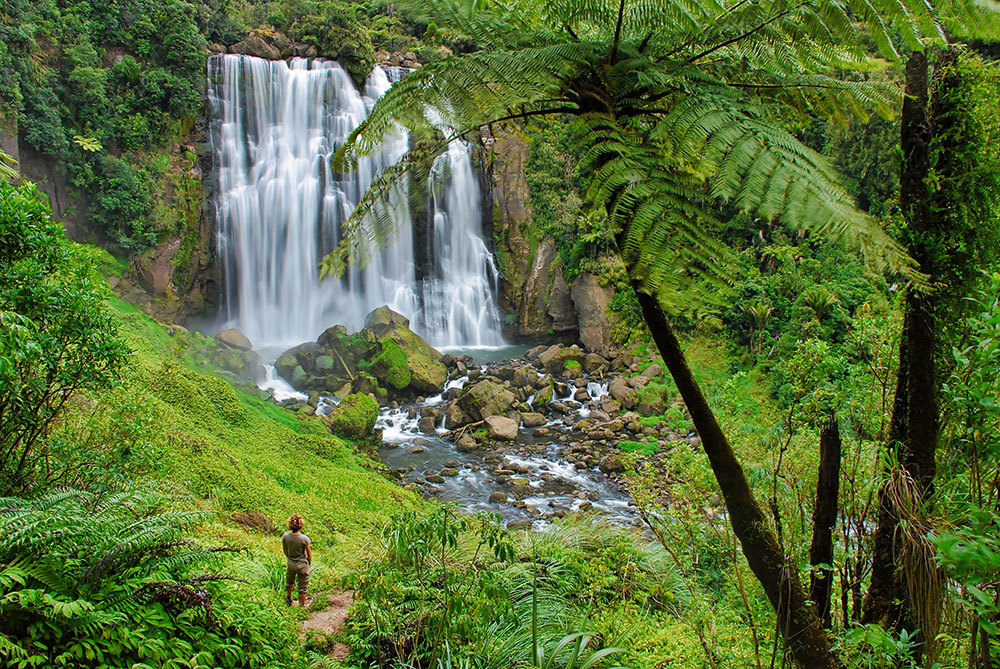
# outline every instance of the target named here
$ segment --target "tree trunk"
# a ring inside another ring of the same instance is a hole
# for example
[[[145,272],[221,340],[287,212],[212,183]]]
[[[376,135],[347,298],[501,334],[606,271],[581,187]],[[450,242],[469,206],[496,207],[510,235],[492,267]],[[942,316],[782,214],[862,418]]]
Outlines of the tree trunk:
[[[898,375],[888,446],[897,449],[899,467],[914,481],[918,502],[931,496],[936,470],[935,456],[939,430],[939,412],[935,363],[936,331],[933,295],[910,289],[906,296]],[[908,249],[922,271],[934,281],[936,272],[933,247],[938,225],[931,209],[927,183],[934,119],[931,107],[927,56],[923,53],[913,53],[905,66],[905,93],[901,123],[901,146],[904,160],[900,181],[900,203],[905,222]],[[907,591],[905,568],[902,563],[898,512],[885,485],[879,494],[878,526],[874,537],[872,578],[864,606],[863,623],[883,621],[897,631],[919,629],[915,659],[920,665],[925,642],[932,639],[937,630],[920,628],[933,626],[934,616],[928,614],[937,604],[933,602],[915,601]],[[950,48],[942,54],[939,65],[947,64],[956,55]]]
[[[739,462],[698,385],[662,308],[656,299],[640,291],[639,285],[633,281],[633,287],[653,338],[691,416],[725,501],[734,532],[741,543],[743,553],[751,569],[761,584],[776,613],[781,631],[796,662],[805,667],[820,669],[844,666],[831,649],[830,642],[813,607],[808,601],[797,575],[797,567],[788,560],[768,526],[763,509],[754,496]]]
[[[810,562],[813,568],[810,579],[810,597],[825,628],[829,628],[831,623],[831,598],[833,575],[832,563],[834,554],[833,533],[837,518],[839,491],[839,481],[842,451],[842,444],[837,419],[833,418],[821,429],[820,443],[820,457],[813,522],[813,534],[810,552]]]

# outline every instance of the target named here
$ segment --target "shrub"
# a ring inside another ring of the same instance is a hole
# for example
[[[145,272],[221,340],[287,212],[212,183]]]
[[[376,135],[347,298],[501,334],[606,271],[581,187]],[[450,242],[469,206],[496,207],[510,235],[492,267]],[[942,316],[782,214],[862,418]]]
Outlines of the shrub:
[[[658,444],[654,442],[644,442],[625,440],[623,440],[618,443],[618,448],[623,451],[630,452],[638,452],[646,455],[650,455],[654,453],[658,450]]]
[[[116,382],[127,352],[103,303],[104,290],[92,269],[91,260],[68,243],[61,225],[52,221],[48,207],[42,204],[33,185],[14,187],[0,182],[0,411],[5,415],[0,427],[0,494],[13,494],[53,473],[39,469],[46,456],[46,440],[53,423],[71,397],[80,390],[108,388]]]
[[[154,494],[130,492],[106,497],[70,490],[31,501],[17,498],[0,499],[0,659],[8,667],[59,666],[89,667],[214,666],[295,666],[293,634],[273,609],[240,594],[244,586],[229,579],[193,570],[229,548],[202,548],[182,535],[209,518],[204,512],[161,511],[165,501]],[[217,587],[222,580],[229,581],[224,588]]]

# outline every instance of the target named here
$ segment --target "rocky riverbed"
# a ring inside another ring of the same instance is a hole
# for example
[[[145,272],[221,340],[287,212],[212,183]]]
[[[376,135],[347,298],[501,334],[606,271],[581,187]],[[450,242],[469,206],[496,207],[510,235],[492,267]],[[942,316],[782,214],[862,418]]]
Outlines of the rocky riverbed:
[[[555,345],[532,348],[521,358],[486,363],[472,356],[444,356],[450,377],[442,393],[407,403],[395,403],[383,409],[376,424],[381,431],[380,459],[404,482],[421,490],[425,496],[456,503],[467,511],[499,512],[511,526],[543,527],[548,521],[571,513],[597,512],[620,524],[641,524],[622,476],[625,469],[625,448],[642,448],[646,457],[654,459],[676,442],[690,443],[695,437],[646,418],[639,413],[640,391],[663,373],[656,364],[644,367],[633,355],[609,358],[585,353],[574,346]]]
[[[548,521],[572,513],[600,512],[619,524],[639,524],[623,475],[630,458],[637,457],[656,468],[672,448],[698,446],[685,411],[654,354],[613,351],[605,355],[562,344],[445,353],[435,350],[409,328],[407,318],[382,306],[368,315],[364,329],[351,335],[342,325],[329,328],[315,341],[303,343],[280,354],[263,382],[262,395],[322,421],[336,436],[373,447],[391,475],[429,497],[455,502],[464,510],[499,512],[511,525],[543,527]],[[220,333],[217,357],[233,374],[250,374],[258,363],[250,342],[233,330]]]

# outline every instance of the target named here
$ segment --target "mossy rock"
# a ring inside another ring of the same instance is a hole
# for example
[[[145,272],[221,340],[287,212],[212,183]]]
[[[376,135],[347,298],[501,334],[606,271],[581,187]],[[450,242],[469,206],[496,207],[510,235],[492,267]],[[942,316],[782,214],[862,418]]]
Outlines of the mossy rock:
[[[375,309],[367,314],[364,323],[364,328],[371,328],[376,325],[385,325],[400,326],[409,329],[409,319],[385,305]]]
[[[358,393],[349,394],[337,405],[333,409],[325,421],[332,433],[343,438],[354,440],[364,439],[372,435],[378,414],[378,404],[370,396]]]
[[[567,378],[574,379],[583,378],[583,367],[576,359],[566,360],[563,369],[563,376]]]
[[[550,384],[537,391],[531,403],[531,407],[538,409],[545,410],[553,398],[554,389],[551,383]]]
[[[482,420],[489,416],[501,415],[510,408],[516,400],[515,396],[503,386],[487,379],[483,379],[470,387],[462,394],[458,400],[459,405],[464,413],[476,420]]]
[[[393,340],[389,338],[381,342],[381,352],[371,362],[370,370],[374,376],[387,385],[398,390],[402,390],[410,385],[412,376],[405,351]]]
[[[333,357],[324,354],[316,358],[315,362],[315,366],[317,374],[324,375],[330,374],[334,370],[335,364]]]
[[[443,391],[447,378],[447,370],[443,364],[427,356],[419,354],[407,354],[407,366],[411,376],[410,385],[419,392],[432,393],[439,393]]]

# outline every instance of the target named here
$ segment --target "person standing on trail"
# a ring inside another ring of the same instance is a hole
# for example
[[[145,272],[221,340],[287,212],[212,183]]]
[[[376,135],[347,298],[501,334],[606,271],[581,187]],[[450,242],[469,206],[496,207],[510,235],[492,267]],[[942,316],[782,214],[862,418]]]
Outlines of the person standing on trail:
[[[306,604],[306,595],[312,557],[311,550],[311,542],[308,536],[303,533],[304,521],[301,515],[295,514],[288,519],[288,527],[289,531],[282,535],[282,548],[287,559],[286,578],[286,602],[287,606],[292,606],[292,592],[297,580],[299,605],[304,608]]]

